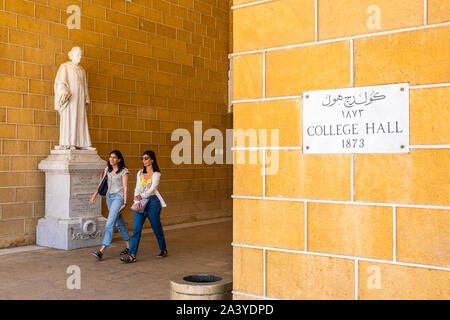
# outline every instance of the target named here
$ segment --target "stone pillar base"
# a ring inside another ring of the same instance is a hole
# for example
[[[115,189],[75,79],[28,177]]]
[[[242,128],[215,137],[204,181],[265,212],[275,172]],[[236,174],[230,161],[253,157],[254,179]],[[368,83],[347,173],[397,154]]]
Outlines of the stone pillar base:
[[[50,155],[39,163],[39,169],[45,172],[46,178],[45,207],[45,217],[38,221],[36,232],[36,239],[37,245],[66,250],[96,246],[102,243],[105,230],[106,220],[101,214],[101,199],[99,195],[94,204],[90,204],[90,199],[100,180],[103,171],[107,163],[98,156],[96,150],[82,150],[68,149],[66,150],[52,150]]]
[[[44,218],[39,220],[37,226],[37,232],[36,241],[37,245],[59,249],[69,250],[101,245],[105,231],[106,218],[101,217],[93,217],[95,218],[65,219]]]

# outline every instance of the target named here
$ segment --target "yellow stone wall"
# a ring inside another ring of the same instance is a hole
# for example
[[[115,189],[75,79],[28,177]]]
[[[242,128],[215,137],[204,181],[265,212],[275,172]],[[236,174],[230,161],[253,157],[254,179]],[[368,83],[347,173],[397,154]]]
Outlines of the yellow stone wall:
[[[234,299],[450,299],[450,87],[450,41],[450,2],[446,0],[271,0],[267,1],[233,0],[233,89],[234,129],[279,129],[279,147],[272,147],[271,140],[256,142],[248,139],[234,151],[233,215]],[[302,95],[303,91],[396,83],[408,82],[410,86],[410,154],[304,155],[302,151]],[[278,171],[267,175],[268,166],[277,161]],[[241,154],[246,162],[236,163]]]
[[[193,134],[193,121],[203,120],[203,131],[209,128],[217,128],[224,132],[231,127],[231,119],[228,113],[227,89],[229,62],[229,1],[190,0],[74,0],[0,0],[0,248],[34,243],[36,220],[44,216],[44,174],[37,169],[38,163],[48,155],[59,139],[59,117],[54,109],[53,82],[59,65],[68,60],[67,53],[73,45],[83,47],[85,56],[81,64],[87,71],[91,103],[87,110],[91,138],[101,157],[106,160],[111,150],[120,149],[130,170],[130,196],[134,189],[136,173],[142,164],[140,158],[143,151],[150,149],[156,152],[162,172],[160,190],[168,205],[162,212],[162,221],[165,225],[227,216],[231,215],[231,165],[215,165],[197,164],[176,166],[170,158],[172,148],[177,142],[171,142],[171,132],[178,128],[186,128]],[[69,5],[78,5],[81,10],[81,29],[68,29],[66,22],[70,14],[66,12]],[[132,228],[132,212],[128,209],[124,215],[128,226]],[[103,215],[107,215],[106,204],[103,199]]]

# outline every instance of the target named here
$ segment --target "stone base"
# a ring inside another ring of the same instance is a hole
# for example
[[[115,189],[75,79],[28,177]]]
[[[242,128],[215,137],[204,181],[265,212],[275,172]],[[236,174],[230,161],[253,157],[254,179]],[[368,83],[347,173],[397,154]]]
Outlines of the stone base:
[[[183,275],[178,275],[171,279],[170,284],[170,300],[232,300],[232,275],[226,275],[216,276],[206,273],[201,273],[187,276]]]
[[[104,217],[94,217],[92,218],[68,219],[62,219],[44,218],[39,220],[37,225],[36,242],[37,245],[59,249],[68,250],[97,246],[101,244],[104,236],[106,220]]]
[[[192,295],[179,293],[172,290],[170,290],[170,300],[232,300],[232,293],[230,292],[216,294]]]
[[[36,237],[37,245],[67,250],[96,246],[102,243],[106,223],[106,219],[101,215],[101,196],[97,197],[95,203],[90,203],[91,196],[95,191],[107,163],[99,157],[95,149],[89,150],[64,149],[62,150],[52,150],[50,155],[39,163],[38,168],[45,172],[46,179],[45,196],[45,218],[40,219],[37,224]]]

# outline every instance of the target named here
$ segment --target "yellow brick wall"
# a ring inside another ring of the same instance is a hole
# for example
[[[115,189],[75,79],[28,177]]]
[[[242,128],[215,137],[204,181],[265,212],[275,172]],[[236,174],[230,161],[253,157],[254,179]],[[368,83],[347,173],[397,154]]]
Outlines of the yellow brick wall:
[[[234,299],[450,299],[450,114],[449,65],[450,5],[448,0],[271,0],[265,1],[233,0],[233,79],[234,129],[279,130],[279,144],[274,148],[271,142],[246,140],[241,146],[235,138],[233,197]],[[396,83],[408,82],[410,86],[410,152],[406,154],[304,155],[302,151],[302,95],[303,91]],[[274,160],[279,170],[270,175],[266,172]],[[237,164],[240,155],[245,162]]]
[[[217,128],[224,132],[231,126],[227,97],[230,4],[225,1],[194,0],[73,0],[0,0],[0,248],[34,243],[37,219],[44,216],[44,174],[37,169],[38,164],[59,141],[59,117],[54,109],[53,82],[60,64],[68,60],[67,54],[71,47],[78,45],[84,49],[85,56],[81,63],[87,72],[91,102],[87,111],[91,138],[101,157],[106,160],[111,149],[121,150],[131,171],[130,180],[130,197],[134,187],[136,172],[141,166],[140,155],[147,149],[155,150],[163,174],[160,190],[168,205],[162,212],[162,221],[165,225],[226,216],[231,216],[232,165],[197,164],[176,166],[170,160],[171,149],[177,142],[170,141],[172,131],[178,128],[187,128],[193,135],[193,120],[203,120],[203,131],[209,128]],[[67,28],[66,21],[70,14],[66,12],[68,5],[78,5],[81,9],[81,30]],[[132,212],[128,209],[125,214],[127,225],[132,228]],[[103,215],[107,215],[106,204],[103,200]]]

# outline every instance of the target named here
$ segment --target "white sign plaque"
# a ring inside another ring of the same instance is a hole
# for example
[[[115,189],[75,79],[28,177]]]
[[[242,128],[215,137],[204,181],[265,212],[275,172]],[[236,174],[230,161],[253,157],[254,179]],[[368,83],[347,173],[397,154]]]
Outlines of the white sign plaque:
[[[396,84],[326,90],[303,92],[303,150],[304,154],[347,153],[409,153],[409,83]]]

